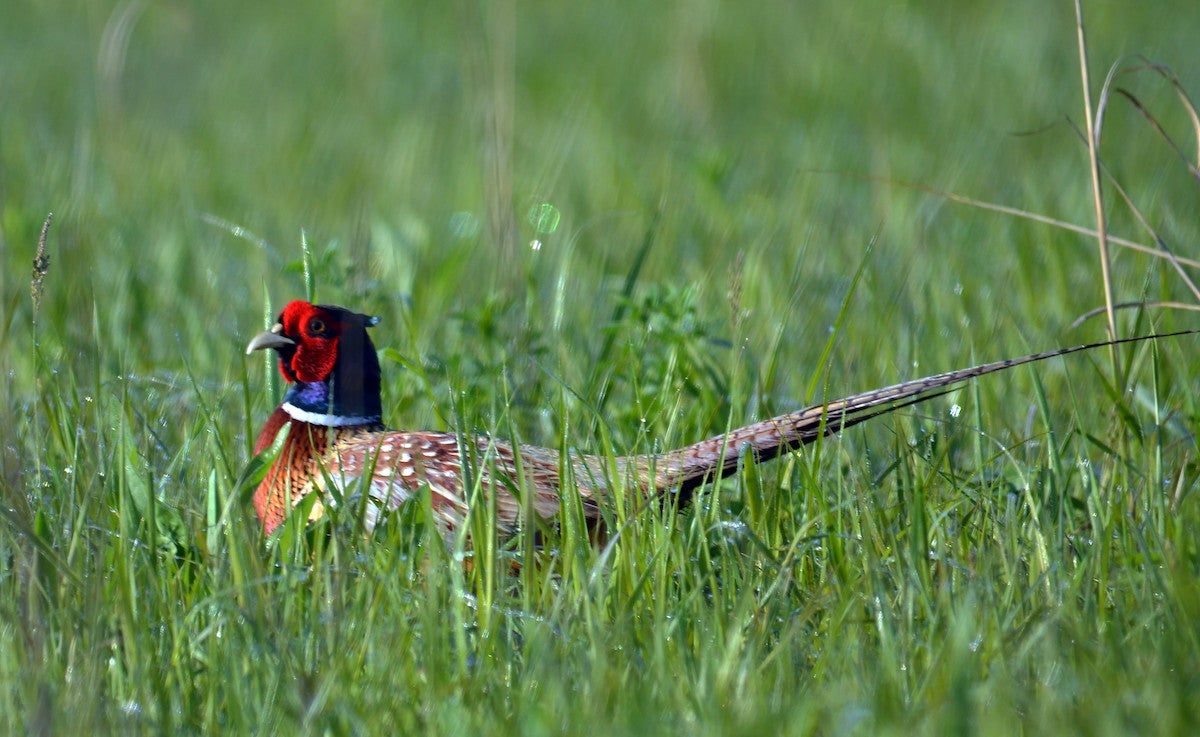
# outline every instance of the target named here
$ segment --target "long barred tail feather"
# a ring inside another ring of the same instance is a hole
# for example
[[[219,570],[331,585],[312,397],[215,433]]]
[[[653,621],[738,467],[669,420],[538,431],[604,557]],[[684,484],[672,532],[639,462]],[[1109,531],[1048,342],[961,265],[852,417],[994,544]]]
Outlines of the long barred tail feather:
[[[1086,344],[997,361],[908,381],[806,408],[744,427],[670,452],[630,458],[639,476],[650,481],[647,485],[661,491],[675,489],[686,493],[716,477],[723,477],[735,471],[744,456],[749,455],[758,460],[771,459],[825,435],[833,434],[882,414],[945,394],[967,380],[1019,366],[1093,349],[1198,333],[1200,330],[1185,330],[1158,335],[1141,336]]]

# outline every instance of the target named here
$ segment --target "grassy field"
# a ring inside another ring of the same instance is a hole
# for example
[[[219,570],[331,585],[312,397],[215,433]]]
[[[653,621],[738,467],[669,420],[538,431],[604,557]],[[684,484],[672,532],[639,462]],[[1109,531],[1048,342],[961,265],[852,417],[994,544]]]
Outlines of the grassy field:
[[[683,2],[625,9],[569,3],[120,3],[17,0],[0,21],[0,411],[0,733],[905,735],[1193,734],[1200,730],[1200,480],[1195,337],[1120,350],[1117,370],[1104,350],[1002,374],[731,477],[682,510],[669,505],[632,514],[609,545],[595,548],[574,525],[546,531],[546,546],[481,544],[468,567],[433,535],[421,504],[393,516],[369,541],[339,531],[335,521],[264,541],[239,481],[256,431],[280,395],[276,372],[261,356],[243,358],[244,343],[288,300],[306,295],[380,315],[386,417],[392,426],[478,432],[617,454],[667,448],[821,400],[988,360],[1104,338],[1105,317],[1073,321],[1106,301],[1095,237],[950,200],[922,187],[1017,208],[1088,229],[1096,227],[1074,11],[1070,2],[957,3]],[[1196,131],[1165,76],[1145,69],[1122,76],[1103,117],[1104,206],[1112,235],[1200,257]],[[1185,93],[1200,99],[1200,14],[1184,1],[1084,4],[1094,107],[1109,65],[1145,58],[1178,70]],[[1114,247],[1111,290],[1117,302],[1199,301],[1166,259]],[[1118,311],[1121,336],[1196,326],[1183,308]],[[29,282],[39,232],[49,211],[48,268],[35,304]]]

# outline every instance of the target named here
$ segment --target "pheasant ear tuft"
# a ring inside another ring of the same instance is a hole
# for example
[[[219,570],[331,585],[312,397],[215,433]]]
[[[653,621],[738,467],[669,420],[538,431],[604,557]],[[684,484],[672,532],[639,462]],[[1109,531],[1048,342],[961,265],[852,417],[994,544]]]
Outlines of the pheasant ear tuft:
[[[377,325],[382,319],[378,316],[365,315],[365,327],[373,327]]]

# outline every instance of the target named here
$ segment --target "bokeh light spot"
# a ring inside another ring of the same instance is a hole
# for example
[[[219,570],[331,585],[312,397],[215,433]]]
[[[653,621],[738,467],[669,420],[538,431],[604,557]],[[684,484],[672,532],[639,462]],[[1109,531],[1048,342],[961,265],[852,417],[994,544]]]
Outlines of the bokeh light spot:
[[[464,211],[455,212],[450,218],[449,223],[450,230],[454,237],[461,239],[467,239],[475,237],[479,231],[479,220],[474,214]]]
[[[541,203],[530,208],[527,215],[527,219],[539,235],[546,235],[554,233],[558,228],[561,218],[559,210],[549,203]]]

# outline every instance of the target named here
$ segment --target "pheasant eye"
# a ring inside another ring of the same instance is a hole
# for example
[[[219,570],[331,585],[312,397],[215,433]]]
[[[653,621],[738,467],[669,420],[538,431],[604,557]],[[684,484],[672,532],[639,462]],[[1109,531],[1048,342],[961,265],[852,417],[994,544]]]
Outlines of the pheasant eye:
[[[326,329],[326,324],[319,318],[313,317],[308,324],[308,330],[310,334],[319,336],[325,333]]]

